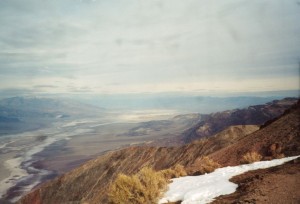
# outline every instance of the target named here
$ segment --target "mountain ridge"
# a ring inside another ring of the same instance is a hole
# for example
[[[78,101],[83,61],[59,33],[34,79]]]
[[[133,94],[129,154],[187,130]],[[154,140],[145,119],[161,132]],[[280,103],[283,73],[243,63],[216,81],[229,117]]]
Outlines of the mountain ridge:
[[[4,135],[21,133],[27,131],[31,131],[46,127],[55,122],[66,119],[77,118],[85,116],[86,117],[98,116],[105,112],[105,109],[103,109],[96,107],[69,100],[47,98],[31,97],[14,97],[10,98],[7,98],[0,100],[0,136]]]
[[[18,203],[23,204],[57,203],[61,202],[68,203],[80,203],[84,202],[93,203],[107,203],[107,188],[109,185],[119,173],[129,174],[130,175],[135,173],[144,166],[149,166],[157,170],[169,168],[176,164],[180,164],[186,167],[192,166],[198,158],[207,155],[224,166],[239,164],[241,158],[244,152],[255,151],[262,153],[265,158],[270,156],[268,151],[271,145],[282,142],[281,148],[281,152],[287,156],[292,156],[300,153],[299,144],[299,124],[300,102],[292,110],[264,128],[248,135],[236,138],[234,144],[227,144],[223,146],[216,147],[213,153],[210,151],[211,145],[208,141],[204,139],[179,147],[131,147],[106,154],[88,162],[66,174],[41,186],[21,199]],[[257,137],[261,140],[257,142]],[[228,158],[223,157],[228,154]]]
[[[258,105],[250,106],[246,108],[242,109],[237,109],[220,112],[218,112],[203,116],[203,120],[189,129],[184,132],[182,139],[184,143],[188,143],[196,139],[208,136],[213,135],[223,130],[227,127],[234,125],[261,125],[268,121],[277,117],[281,115],[284,111],[297,102],[297,98],[285,98],[281,100],[275,100],[262,105]]]

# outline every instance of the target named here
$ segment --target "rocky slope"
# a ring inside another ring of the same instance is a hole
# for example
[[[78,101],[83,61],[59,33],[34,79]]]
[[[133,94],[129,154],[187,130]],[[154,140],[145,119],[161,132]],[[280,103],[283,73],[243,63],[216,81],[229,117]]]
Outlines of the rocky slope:
[[[300,123],[299,119],[300,111],[300,104],[296,105],[290,111],[286,112],[283,116],[269,124],[260,130],[253,129],[248,131],[256,131],[248,135],[246,130],[241,136],[230,136],[229,132],[236,128],[228,129],[223,133],[210,138],[203,139],[181,147],[132,147],[109,153],[98,158],[90,161],[76,169],[56,179],[41,186],[21,199],[19,203],[25,204],[80,203],[107,203],[107,189],[109,185],[119,173],[131,174],[135,173],[144,166],[150,166],[157,170],[168,168],[178,163],[188,167],[193,165],[200,156],[207,155],[217,161],[224,165],[229,165],[238,164],[243,154],[253,150],[260,152],[265,156],[270,156],[270,146],[274,146],[280,148],[280,152],[288,156],[296,155],[300,154],[299,142],[299,133]]]
[[[220,163],[224,165],[234,165],[239,164],[240,156],[250,151],[254,151],[259,153],[267,157],[271,157],[274,152],[272,152],[272,149],[287,156],[293,156],[300,153],[300,107],[299,109],[300,104],[298,100],[298,104],[294,106],[288,110],[278,119],[268,122],[268,125],[264,126],[259,130],[241,139],[237,142],[233,144],[211,154],[210,157],[216,160]]]
[[[244,109],[238,109],[220,112],[202,116],[203,120],[202,120],[191,128],[186,131],[181,139],[186,143],[188,143],[192,141],[206,136],[210,136],[215,134],[225,129],[230,126],[237,125],[261,125],[267,121],[279,116],[287,109],[292,105],[298,101],[294,98],[286,98],[282,100],[277,100],[261,105],[250,106]]]
[[[232,182],[239,184],[239,186],[236,192],[232,194],[218,197],[212,204],[247,203],[254,203],[267,204],[271,203],[282,204],[287,204],[300,203],[300,191],[297,189],[300,189],[300,158],[283,165],[266,169],[257,170],[248,172],[244,174],[237,176],[231,179]]]

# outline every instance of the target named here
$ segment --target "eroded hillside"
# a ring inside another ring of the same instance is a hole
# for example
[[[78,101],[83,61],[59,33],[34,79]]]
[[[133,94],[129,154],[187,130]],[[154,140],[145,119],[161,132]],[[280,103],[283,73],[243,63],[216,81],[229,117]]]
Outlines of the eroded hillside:
[[[181,139],[186,143],[188,143],[196,139],[199,139],[204,137],[213,135],[225,129],[230,126],[237,125],[261,125],[267,121],[277,117],[281,115],[284,111],[297,102],[296,98],[286,98],[282,100],[277,100],[261,105],[249,106],[248,108],[231,110],[209,114],[210,115],[203,116],[203,120],[186,131]]]
[[[168,168],[176,164],[181,164],[188,168],[194,164],[198,158],[207,155],[225,166],[239,164],[243,153],[254,150],[261,153],[266,158],[270,157],[269,147],[274,144],[281,148],[280,152],[286,156],[298,155],[300,153],[299,144],[299,133],[300,123],[299,118],[300,112],[299,103],[278,119],[259,130],[247,135],[249,130],[238,136],[229,137],[228,132],[230,129],[213,137],[197,141],[181,147],[132,147],[109,153],[98,158],[90,161],[76,169],[54,180],[43,185],[26,196],[18,202],[24,204],[79,203],[107,203],[107,190],[109,185],[116,177],[120,173],[131,174],[135,173],[145,166],[150,166],[157,170]]]

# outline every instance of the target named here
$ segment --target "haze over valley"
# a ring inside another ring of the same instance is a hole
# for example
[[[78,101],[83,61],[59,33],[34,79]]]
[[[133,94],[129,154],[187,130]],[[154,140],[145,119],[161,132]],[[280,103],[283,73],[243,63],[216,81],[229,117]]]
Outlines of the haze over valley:
[[[295,190],[300,188],[294,181],[300,171],[296,162],[299,155],[299,119],[295,116],[299,113],[300,77],[300,5],[298,0],[283,1],[279,0],[232,0],[220,1],[198,0],[153,0],[149,1],[131,0],[0,0],[0,203],[36,204],[157,203],[167,188],[167,184],[175,177],[203,175],[222,167],[260,161],[286,158],[281,161],[291,161],[281,165],[274,171],[268,168],[264,171],[256,170],[258,178],[248,179],[254,174],[250,172],[232,178],[243,187],[235,189],[233,196],[219,198],[227,202],[237,202],[236,196],[243,196],[257,187],[262,192],[266,184],[264,179],[277,184],[280,177],[276,172],[281,172],[286,183],[272,196],[289,191],[294,197],[281,197],[285,201],[300,200]],[[132,178],[140,189],[131,191],[131,187],[120,189],[122,178],[129,184]],[[270,195],[269,192],[251,195],[251,202],[265,199],[263,195]],[[151,186],[146,186],[147,180],[162,179]],[[128,193],[139,192],[133,196],[117,194],[124,191]],[[132,200],[120,201],[121,198],[140,199],[136,202]]]

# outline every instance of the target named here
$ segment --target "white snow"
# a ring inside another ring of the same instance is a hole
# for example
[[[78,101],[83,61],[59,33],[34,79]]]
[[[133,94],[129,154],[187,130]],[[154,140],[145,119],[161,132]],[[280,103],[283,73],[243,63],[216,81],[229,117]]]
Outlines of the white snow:
[[[198,176],[189,176],[172,179],[173,182],[169,184],[169,189],[164,195],[164,197],[158,202],[161,204],[169,202],[182,201],[182,204],[202,204],[212,202],[214,198],[219,196],[234,193],[238,185],[233,183],[228,180],[235,176],[246,172],[252,170],[267,168],[275,166],[280,165],[288,161],[294,160],[300,156],[295,156],[293,157],[288,157],[281,159],[277,159],[269,161],[265,161],[257,162],[250,164],[243,165],[231,167],[220,168],[209,174],[202,175]]]

